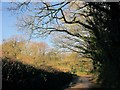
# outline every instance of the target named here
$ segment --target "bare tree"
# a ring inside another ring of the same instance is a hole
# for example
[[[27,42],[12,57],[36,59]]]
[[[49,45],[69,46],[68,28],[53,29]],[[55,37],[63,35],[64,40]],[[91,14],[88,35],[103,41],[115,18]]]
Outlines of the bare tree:
[[[68,49],[81,53],[79,52],[84,52],[87,50],[86,47],[88,44],[85,42],[88,40],[90,29],[92,29],[91,25],[88,23],[93,23],[91,19],[92,19],[91,15],[89,15],[90,10],[89,9],[87,3],[79,1],[78,2],[73,1],[69,2],[59,2],[55,3],[45,2],[38,2],[36,3],[30,2],[16,3],[15,2],[14,7],[10,7],[9,10],[15,10],[13,11],[20,10],[24,12],[22,17],[18,19],[18,21],[17,25],[20,30],[23,30],[30,34],[31,38],[34,37],[47,36],[51,34],[56,34],[57,32],[57,36],[59,34],[60,38],[62,35],[63,39],[61,41],[59,40],[60,41],[56,40],[65,48],[69,48]],[[67,39],[68,43],[65,43]]]

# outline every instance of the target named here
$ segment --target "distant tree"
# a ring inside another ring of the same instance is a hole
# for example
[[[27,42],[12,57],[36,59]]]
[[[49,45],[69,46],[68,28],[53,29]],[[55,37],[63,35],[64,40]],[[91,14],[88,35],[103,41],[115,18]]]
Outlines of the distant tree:
[[[48,61],[49,60],[56,61],[63,60],[61,58],[62,56],[60,51],[55,49],[51,49],[47,54]]]
[[[2,44],[0,44],[0,59],[2,56]]]
[[[33,58],[37,65],[38,62],[38,65],[41,61],[41,63],[45,63],[46,61],[47,53],[46,55],[47,51],[47,50],[49,46],[44,42],[31,42],[28,44],[27,51],[31,53],[28,54],[31,56],[33,56]]]
[[[11,58],[16,59],[19,54],[21,53],[22,49],[25,44],[25,42],[22,37],[18,36],[12,36],[14,37],[10,38],[9,39],[4,41],[2,45],[2,49],[3,57],[7,57]]]

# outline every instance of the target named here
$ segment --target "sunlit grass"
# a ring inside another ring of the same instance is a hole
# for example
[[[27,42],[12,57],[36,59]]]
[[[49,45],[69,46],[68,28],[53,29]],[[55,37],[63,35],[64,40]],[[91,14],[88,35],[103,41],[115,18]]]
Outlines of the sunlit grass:
[[[71,72],[72,74],[72,70],[75,69],[75,70],[74,74],[79,75],[80,75],[87,74],[85,75],[89,74],[89,73],[92,68],[92,63],[88,62],[90,61],[87,62],[87,61],[88,60],[90,59],[84,58],[80,58],[83,59],[81,60],[72,60],[68,59],[62,60],[46,60],[43,64],[42,60],[37,60],[31,59],[29,56],[27,59],[27,57],[24,59],[18,60],[25,64],[28,64],[33,66],[37,68],[39,68],[39,67],[44,65],[48,66],[52,66],[51,67],[64,72]],[[86,61],[86,62],[81,62],[83,61],[82,60],[84,61]]]

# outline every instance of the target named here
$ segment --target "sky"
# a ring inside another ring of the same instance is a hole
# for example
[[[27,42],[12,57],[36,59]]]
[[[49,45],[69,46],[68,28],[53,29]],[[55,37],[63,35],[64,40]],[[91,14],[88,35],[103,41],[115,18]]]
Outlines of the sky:
[[[7,39],[13,36],[13,35],[20,34],[20,32],[18,32],[16,26],[15,27],[16,17],[15,17],[10,13],[12,12],[7,11],[6,8],[8,5],[7,1],[6,3],[2,3],[2,37],[3,39]]]
[[[2,26],[1,30],[2,28],[2,32],[0,32],[0,36],[2,36],[1,38],[3,41],[3,39],[7,39],[16,35],[23,35],[23,32],[22,31],[18,31],[17,27],[15,25],[17,21],[17,17],[10,12],[11,11],[5,10],[7,9],[5,8],[9,6],[8,2],[2,2],[2,11],[0,11],[1,14],[2,12],[2,17],[0,17],[0,21],[3,21],[0,23]],[[50,46],[52,46],[52,43],[50,41],[50,37],[49,37],[45,39],[42,38],[32,39],[34,41],[41,42],[45,42]],[[1,39],[0,41],[1,44]]]
[[[2,41],[2,10],[1,12],[2,7],[2,3],[0,3],[0,45]]]

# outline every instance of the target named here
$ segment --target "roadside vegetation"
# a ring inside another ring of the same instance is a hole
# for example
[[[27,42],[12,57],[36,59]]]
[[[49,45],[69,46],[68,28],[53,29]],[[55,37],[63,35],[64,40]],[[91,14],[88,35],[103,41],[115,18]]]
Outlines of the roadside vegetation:
[[[90,74],[90,73],[92,69],[92,63],[90,59],[89,60],[86,58],[80,57],[80,55],[74,52],[61,52],[48,46],[46,43],[42,42],[29,42],[29,45],[27,41],[21,41],[14,37],[14,38],[6,40],[2,45],[2,69],[3,89],[10,89],[8,88],[15,89],[15,88],[22,89],[38,89],[36,88],[43,89],[58,89],[60,90],[66,88],[74,79],[74,77],[77,77],[84,74]]]
[[[43,90],[49,89],[47,90],[52,89],[56,90],[55,89],[61,90],[68,86],[69,84],[73,78],[72,76],[73,76],[72,74],[65,72],[67,73],[60,71],[56,70],[51,67],[47,66],[43,66],[38,68],[36,68],[27,64],[24,64],[20,62],[11,60],[10,58],[5,58],[1,61],[3,62],[2,67],[2,78],[3,82],[2,85],[3,85],[2,89],[4,90],[13,89],[17,90],[18,89],[33,89],[31,90],[38,89],[45,89]]]

